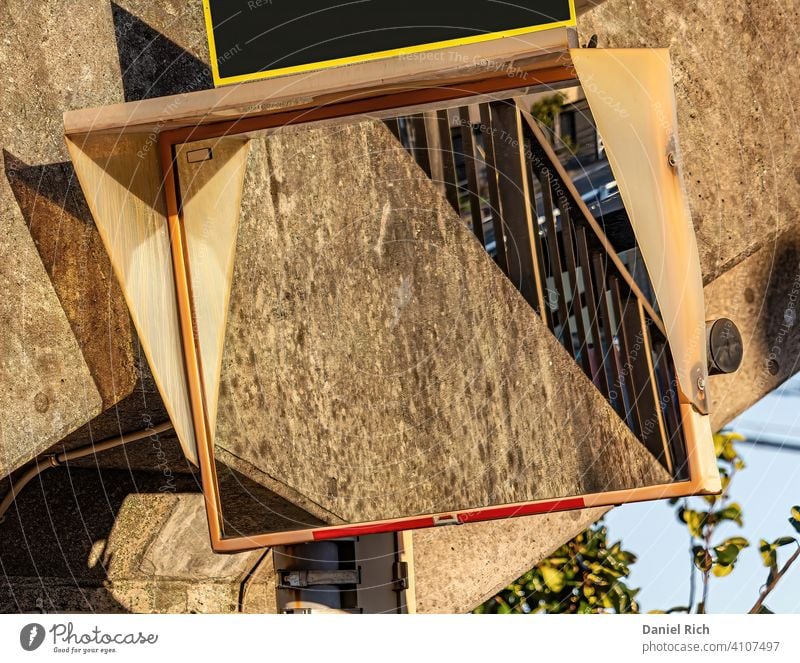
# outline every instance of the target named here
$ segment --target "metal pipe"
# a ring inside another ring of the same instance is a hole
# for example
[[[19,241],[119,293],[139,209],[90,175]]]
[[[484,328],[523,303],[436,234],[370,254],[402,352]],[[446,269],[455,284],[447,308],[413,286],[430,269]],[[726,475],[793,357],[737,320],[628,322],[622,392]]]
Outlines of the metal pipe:
[[[47,469],[60,466],[67,462],[119,447],[172,429],[172,424],[168,421],[157,426],[111,438],[92,444],[56,454],[44,456],[33,461],[33,466],[26,471],[18,480],[12,482],[9,492],[0,503],[0,522],[25,486]]]
[[[786,438],[781,439],[777,438],[772,439],[768,438],[754,438],[747,437],[741,442],[756,447],[760,447],[773,449],[779,451],[800,452],[800,445],[797,440]]]

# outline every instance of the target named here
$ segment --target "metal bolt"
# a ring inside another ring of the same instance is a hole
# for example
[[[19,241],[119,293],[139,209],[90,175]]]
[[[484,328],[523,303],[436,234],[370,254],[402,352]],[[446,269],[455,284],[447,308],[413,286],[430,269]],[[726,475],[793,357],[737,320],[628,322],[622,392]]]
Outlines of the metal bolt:
[[[699,391],[705,391],[706,386],[706,382],[704,377],[699,377],[697,381],[697,386]]]
[[[672,151],[668,153],[667,157],[668,163],[671,168],[676,168],[678,164],[677,160],[677,156],[674,151],[673,153]]]

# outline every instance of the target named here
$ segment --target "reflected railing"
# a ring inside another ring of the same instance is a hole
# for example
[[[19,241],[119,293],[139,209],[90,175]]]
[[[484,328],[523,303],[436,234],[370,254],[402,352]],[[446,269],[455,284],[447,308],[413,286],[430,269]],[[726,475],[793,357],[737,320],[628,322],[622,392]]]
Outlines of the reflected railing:
[[[386,121],[387,126],[441,191],[503,273],[510,279],[593,384],[642,443],[677,480],[688,479],[686,447],[682,430],[674,363],[646,269],[625,213],[606,224],[601,205],[594,205],[596,217],[578,191],[536,120],[513,100],[472,105],[404,116]]]

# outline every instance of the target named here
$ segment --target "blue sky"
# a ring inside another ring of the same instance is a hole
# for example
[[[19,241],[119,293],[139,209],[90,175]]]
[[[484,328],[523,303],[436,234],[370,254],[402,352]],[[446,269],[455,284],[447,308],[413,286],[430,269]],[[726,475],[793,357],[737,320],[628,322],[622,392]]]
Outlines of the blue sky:
[[[751,547],[743,551],[733,573],[724,579],[712,578],[708,609],[711,613],[744,613],[752,607],[767,576],[758,551],[758,540],[796,534],[787,521],[791,505],[800,504],[800,453],[739,443],[739,449],[748,467],[737,475],[731,488],[731,498],[742,505],[744,512],[744,529],[728,523],[719,529],[718,537],[742,535],[751,540]],[[673,508],[666,502],[625,505],[614,510],[606,517],[612,540],[622,540],[625,548],[637,554],[639,559],[632,569],[630,585],[643,588],[638,599],[643,611],[686,605],[688,601],[690,564],[688,531],[675,517]],[[732,423],[729,428],[753,438],[785,439],[800,447],[800,378],[796,378],[781,389],[765,398]],[[800,562],[797,563],[766,602],[770,609],[780,613],[800,613]],[[782,560],[794,551],[791,547],[785,547]]]

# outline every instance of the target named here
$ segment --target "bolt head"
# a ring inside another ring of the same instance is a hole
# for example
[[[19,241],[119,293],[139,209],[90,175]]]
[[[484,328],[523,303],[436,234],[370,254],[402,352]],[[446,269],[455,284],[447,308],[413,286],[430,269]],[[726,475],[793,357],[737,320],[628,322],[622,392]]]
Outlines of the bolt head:
[[[670,152],[667,156],[668,163],[671,168],[676,168],[677,166],[677,156],[674,152]]]

